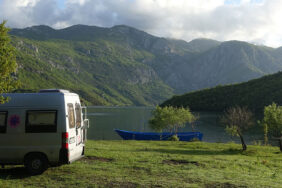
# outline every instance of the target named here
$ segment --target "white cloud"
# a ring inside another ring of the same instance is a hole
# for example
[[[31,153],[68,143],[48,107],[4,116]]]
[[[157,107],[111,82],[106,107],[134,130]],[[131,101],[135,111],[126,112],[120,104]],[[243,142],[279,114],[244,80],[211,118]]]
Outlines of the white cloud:
[[[0,3],[0,19],[7,19],[10,27],[24,27],[41,24],[49,25],[58,28],[66,27],[75,24],[84,24],[108,27],[119,24],[129,25],[148,32],[152,34],[164,37],[180,38],[188,41],[200,37],[212,38],[220,41],[231,40],[241,40],[278,47],[276,46],[282,46],[282,26],[280,19],[282,16],[282,1],[278,0],[65,0],[64,8],[57,6],[58,1],[54,0],[2,0]]]

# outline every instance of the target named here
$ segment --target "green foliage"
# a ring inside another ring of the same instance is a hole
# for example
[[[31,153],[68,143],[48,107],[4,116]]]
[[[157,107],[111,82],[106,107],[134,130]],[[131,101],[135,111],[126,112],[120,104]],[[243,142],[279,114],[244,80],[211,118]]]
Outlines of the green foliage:
[[[179,139],[177,135],[173,135],[167,140],[172,141],[179,141]]]
[[[275,137],[276,137],[280,138],[282,135],[282,106],[278,106],[276,103],[272,103],[271,105],[265,107],[264,110],[264,116],[263,121],[262,119],[263,124],[267,126],[269,130],[269,134]]]
[[[267,133],[267,132],[274,138],[278,140],[279,140],[280,148],[281,152],[282,150],[281,144],[282,136],[282,106],[278,106],[276,103],[272,103],[272,104],[265,107],[264,110],[264,116],[262,122],[265,128],[265,132]]]
[[[165,129],[170,130],[170,132],[174,132],[176,133],[178,128],[185,127],[186,123],[191,123],[195,121],[196,119],[194,115],[190,112],[189,108],[185,108],[181,107],[182,108],[166,107],[161,107],[157,106],[155,110],[153,112],[153,117],[149,120],[149,124],[152,129],[160,132],[164,130]]]
[[[232,136],[238,136],[239,138],[239,135],[237,131],[237,126],[235,125],[230,125],[232,126],[227,125],[225,129],[226,132]]]
[[[14,78],[12,74],[14,74],[16,70],[16,63],[15,50],[13,46],[12,46],[10,42],[10,38],[8,34],[9,29],[5,27],[5,25],[6,21],[3,21],[0,25],[0,94],[2,93],[6,93],[10,92],[16,88],[17,87],[17,83]],[[9,99],[2,96],[0,96],[0,104],[5,102]]]

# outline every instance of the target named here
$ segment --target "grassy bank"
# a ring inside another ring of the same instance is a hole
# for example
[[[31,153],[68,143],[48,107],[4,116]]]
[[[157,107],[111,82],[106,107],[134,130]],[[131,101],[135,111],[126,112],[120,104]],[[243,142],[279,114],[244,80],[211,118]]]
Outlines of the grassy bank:
[[[86,151],[86,157],[70,165],[49,168],[43,175],[29,177],[22,166],[11,166],[4,169],[0,169],[0,187],[107,187],[281,187],[282,183],[282,155],[279,151],[278,147],[250,146],[246,152],[241,152],[241,145],[235,144],[223,144],[196,142],[191,143],[183,142],[172,142],[166,141],[162,142],[154,141],[149,142],[143,141],[88,141]]]

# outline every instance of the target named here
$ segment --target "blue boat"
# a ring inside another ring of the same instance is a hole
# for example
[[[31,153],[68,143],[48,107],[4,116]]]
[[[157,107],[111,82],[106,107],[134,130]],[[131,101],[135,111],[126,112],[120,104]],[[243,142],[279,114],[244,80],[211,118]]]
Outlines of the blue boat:
[[[156,132],[137,132],[131,131],[119,130],[115,129],[116,132],[125,140],[169,140],[171,136],[175,135],[175,133],[167,132],[158,133]],[[202,140],[203,134],[200,132],[178,132],[177,135],[180,141],[185,141]]]

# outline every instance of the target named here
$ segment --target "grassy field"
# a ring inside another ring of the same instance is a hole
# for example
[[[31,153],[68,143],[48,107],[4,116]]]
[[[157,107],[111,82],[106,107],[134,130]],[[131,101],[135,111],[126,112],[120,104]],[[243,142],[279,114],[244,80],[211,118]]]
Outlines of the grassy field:
[[[36,176],[31,176],[27,175],[25,169],[21,166],[8,166],[4,169],[0,169],[0,187],[72,187],[209,187],[282,187],[282,153],[280,153],[278,147],[254,146],[250,146],[246,152],[241,152],[241,145],[230,143],[227,144],[196,142],[142,141],[87,141],[86,156],[82,159],[71,164],[58,167],[50,167],[44,174]]]

